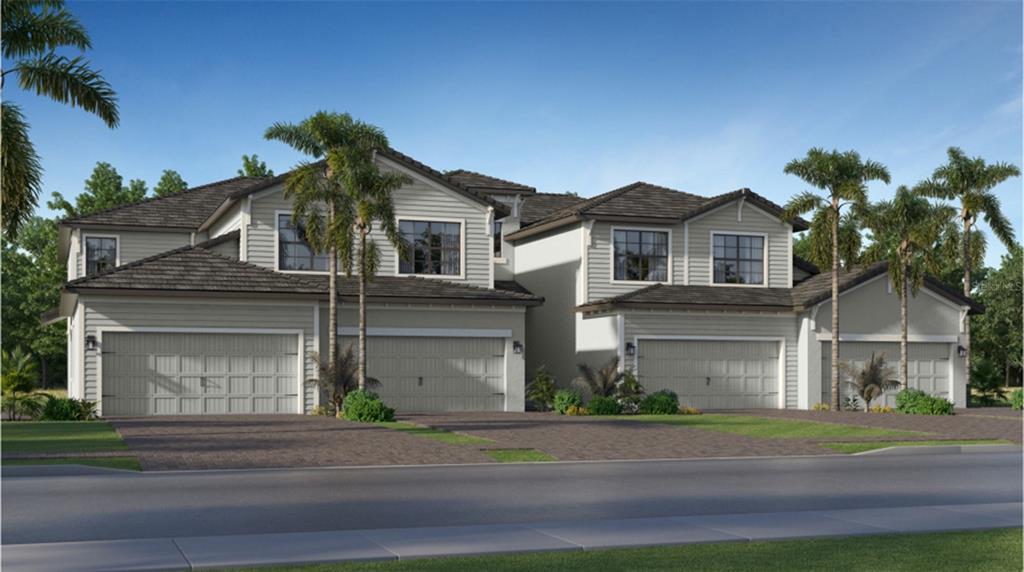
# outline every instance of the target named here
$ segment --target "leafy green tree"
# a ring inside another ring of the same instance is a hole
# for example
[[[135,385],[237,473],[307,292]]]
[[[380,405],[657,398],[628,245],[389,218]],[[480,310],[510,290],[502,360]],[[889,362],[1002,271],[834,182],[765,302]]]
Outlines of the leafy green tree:
[[[66,268],[58,260],[58,230],[54,221],[34,216],[25,223],[15,239],[1,238],[0,262],[3,267],[3,286],[0,290],[0,326],[2,330],[2,349],[10,353],[22,348],[30,351],[40,364],[42,386],[48,387],[66,379],[66,325],[63,321],[44,326],[40,320],[41,314],[58,306],[60,299],[60,288],[66,277]]]
[[[555,381],[552,375],[546,370],[545,366],[540,366],[535,372],[532,380],[526,385],[525,392],[526,399],[533,403],[540,411],[549,411],[552,407],[557,389]]]
[[[183,191],[188,188],[187,182],[183,180],[180,174],[173,170],[168,169],[163,171],[161,177],[153,189],[156,197],[163,197]]]
[[[839,350],[839,301],[838,280],[841,252],[840,230],[844,207],[851,206],[853,214],[867,206],[867,182],[880,180],[889,183],[890,177],[885,165],[869,160],[862,160],[856,151],[826,151],[820,148],[811,148],[804,158],[791,161],[784,168],[785,173],[795,175],[814,187],[825,191],[825,197],[806,191],[793,197],[786,205],[784,217],[790,219],[808,212],[813,212],[812,223],[816,219],[830,230],[827,235],[822,232],[810,235],[820,243],[828,235],[828,244],[831,248],[832,312],[832,340],[831,403],[833,410],[840,411]],[[814,252],[822,249],[819,245],[811,247]]]
[[[1016,244],[1012,226],[1002,211],[999,199],[991,189],[1012,177],[1020,177],[1020,168],[1008,163],[987,164],[982,157],[969,158],[960,148],[951,147],[947,150],[948,162],[935,170],[931,178],[920,183],[915,189],[923,195],[947,200],[956,200],[960,202],[958,218],[961,224],[962,233],[959,246],[962,254],[963,274],[962,286],[964,295],[971,296],[971,273],[975,254],[972,250],[972,240],[977,241],[976,235],[972,232],[982,216],[993,234],[1010,249],[1015,248]],[[965,321],[964,344],[967,350],[965,361],[965,382],[970,386],[971,366],[971,324],[970,317]]]
[[[272,177],[274,174],[272,170],[268,168],[265,162],[259,160],[257,154],[250,155],[242,155],[242,168],[238,170],[238,176],[257,177]]]
[[[886,260],[888,264],[888,274],[900,301],[900,346],[899,383],[908,388],[908,294],[916,295],[923,284],[927,272],[934,271],[940,261],[936,253],[941,250],[941,240],[945,229],[952,225],[956,212],[954,208],[943,204],[935,205],[905,186],[899,186],[892,200],[882,201],[870,207],[864,216],[867,227],[871,230],[873,242],[864,255],[870,260]]]
[[[988,272],[988,278],[978,287],[977,298],[985,307],[985,313],[976,317],[974,347],[980,359],[986,360],[998,369],[1004,385],[1019,385],[1021,380],[1024,331],[1022,327],[1024,300],[1022,281],[1024,269],[1021,245],[1017,245],[1002,257],[1000,268]]]
[[[111,128],[117,127],[119,120],[116,94],[99,73],[80,55],[72,58],[57,54],[57,48],[74,48],[83,52],[91,48],[91,40],[81,23],[65,8],[62,0],[10,0],[0,3],[0,48],[5,62],[12,64],[0,73],[0,91],[5,84],[8,74],[16,74],[20,88],[98,115]],[[2,103],[2,121],[0,125],[2,144],[2,213],[0,221],[9,238],[16,236],[20,226],[31,216],[41,191],[42,168],[29,135],[29,126],[20,108],[5,97]]]
[[[112,165],[105,162],[98,162],[84,185],[84,191],[76,196],[73,204],[63,197],[60,193],[54,192],[52,200],[47,204],[51,209],[63,211],[63,218],[74,218],[140,201],[145,198],[147,191],[145,182],[141,180],[131,180],[127,186],[123,186],[123,178]]]

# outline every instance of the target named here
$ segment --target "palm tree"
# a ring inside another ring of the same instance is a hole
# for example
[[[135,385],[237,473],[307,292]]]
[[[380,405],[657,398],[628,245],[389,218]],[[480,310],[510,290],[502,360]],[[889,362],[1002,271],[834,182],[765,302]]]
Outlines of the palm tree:
[[[981,215],[998,239],[1010,249],[1017,247],[1012,226],[1001,210],[1000,201],[992,191],[994,187],[1012,177],[1020,176],[1020,169],[1015,165],[1000,162],[989,165],[980,157],[970,158],[958,147],[950,147],[947,151],[949,162],[937,168],[930,179],[920,183],[914,189],[925,196],[949,200],[959,200],[960,208],[957,217],[962,225],[962,236],[960,243],[963,266],[963,294],[970,297],[972,263],[976,253],[971,241],[976,239],[972,230]],[[966,385],[970,386],[971,366],[971,341],[970,316],[964,320],[965,372]]]
[[[98,115],[110,128],[117,127],[119,120],[116,94],[99,73],[81,56],[70,58],[56,53],[57,48],[70,47],[83,51],[91,48],[90,38],[81,23],[65,8],[62,0],[20,0],[1,2],[0,9],[2,28],[0,32],[0,48],[4,60],[13,62],[12,66],[0,72],[0,91],[9,74],[17,74],[19,87]],[[3,202],[2,223],[4,231],[12,239],[36,206],[41,189],[42,169],[28,132],[29,127],[19,106],[6,100],[2,104],[2,198]]]
[[[616,354],[604,365],[600,369],[596,370],[587,363],[578,363],[578,368],[580,375],[577,379],[577,384],[590,391],[592,396],[612,397],[616,394],[619,384],[626,374],[618,369],[619,359]]]
[[[908,292],[915,296],[923,284],[926,272],[935,272],[939,264],[939,255],[944,231],[952,225],[956,212],[954,208],[944,204],[934,205],[905,186],[900,186],[892,200],[879,202],[871,207],[865,215],[866,226],[872,231],[873,244],[865,251],[865,260],[887,260],[889,277],[900,301],[900,323],[901,327],[899,381],[903,387],[908,387]]]
[[[864,412],[870,411],[870,402],[882,395],[885,391],[898,389],[901,384],[894,376],[894,372],[887,365],[884,354],[877,356],[873,353],[869,361],[861,368],[857,368],[851,364],[844,364],[844,369],[848,370],[852,379],[849,383],[857,394],[864,401]]]
[[[840,411],[839,358],[839,338],[838,281],[840,261],[840,224],[843,207],[852,206],[854,215],[867,204],[867,182],[877,180],[889,183],[890,175],[885,165],[869,160],[862,160],[856,151],[826,151],[820,148],[811,148],[804,158],[790,161],[784,168],[785,173],[795,175],[811,185],[826,192],[826,198],[808,191],[795,195],[786,205],[784,217],[791,219],[807,212],[814,211],[814,216],[828,222],[831,238],[832,322],[831,403],[833,410]]]

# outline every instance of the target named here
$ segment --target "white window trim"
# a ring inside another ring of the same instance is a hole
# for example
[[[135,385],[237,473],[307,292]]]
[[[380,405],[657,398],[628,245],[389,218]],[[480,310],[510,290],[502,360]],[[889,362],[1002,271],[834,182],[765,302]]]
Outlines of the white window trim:
[[[640,375],[639,364],[640,341],[645,339],[650,340],[673,341],[748,341],[777,342],[779,350],[778,361],[778,409],[786,409],[786,338],[782,336],[718,336],[696,335],[639,335],[632,337],[636,353],[633,360],[633,370],[638,379]]]
[[[298,340],[297,371],[297,414],[305,414],[305,369],[306,363],[305,334],[302,329],[253,328],[157,327],[110,326],[96,329],[97,346],[96,353],[96,366],[97,416],[103,416],[103,333],[186,333],[209,334],[255,334],[296,335]]]
[[[711,230],[709,234],[709,255],[708,259],[709,265],[709,285],[719,287],[769,288],[769,277],[768,273],[769,263],[769,238],[767,233],[759,233],[739,231],[717,230]],[[716,283],[714,273],[714,239],[715,235],[726,235],[760,237],[763,238],[763,283],[757,284]]]
[[[282,273],[301,274],[326,275],[330,271],[302,270],[286,270],[280,268],[280,240],[279,235],[280,229],[279,227],[280,215],[288,215],[290,219],[294,214],[289,210],[274,210],[274,270]]]
[[[88,276],[88,250],[87,243],[89,238],[110,238],[115,239],[115,267],[121,266],[121,240],[119,234],[89,233],[84,233],[81,240],[82,256],[82,276]]]
[[[512,338],[512,329],[485,329],[455,328],[413,328],[391,327],[367,327],[367,337],[432,337],[455,338]],[[338,326],[338,336],[358,336],[358,328],[348,326]]]
[[[847,334],[840,332],[839,339],[840,343],[845,342],[868,342],[897,343],[901,341],[901,336],[898,334]],[[908,343],[957,343],[958,339],[957,335],[938,335],[908,334]],[[815,337],[817,341],[822,342],[822,341],[831,342],[832,338],[831,333],[817,333]]]
[[[468,263],[466,249],[466,235],[467,227],[465,219],[457,218],[450,218],[427,216],[419,217],[415,216],[396,217],[396,224],[400,226],[402,221],[415,222],[431,222],[456,223],[460,225],[460,273],[456,275],[454,274],[431,274],[403,273],[399,270],[401,261],[398,249],[395,249],[394,258],[394,271],[396,276],[415,277],[434,279],[451,280],[455,279],[464,280],[466,277],[466,267]],[[490,233],[492,229],[488,228],[486,232]],[[488,256],[490,259],[490,252]]]
[[[666,284],[671,285],[673,282],[673,233],[671,228],[646,226],[616,226],[612,225],[609,231],[609,283],[614,284],[648,285],[659,284]],[[635,280],[619,280],[615,279],[615,234],[616,230],[629,231],[660,232],[667,234],[667,272],[665,281]]]

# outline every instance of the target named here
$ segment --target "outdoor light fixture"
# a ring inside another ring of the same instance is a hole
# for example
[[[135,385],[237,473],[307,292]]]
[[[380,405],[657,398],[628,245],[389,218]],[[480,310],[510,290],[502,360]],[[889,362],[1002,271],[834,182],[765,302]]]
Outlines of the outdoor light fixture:
[[[513,341],[513,353],[516,354],[522,354],[524,348],[523,344],[519,341]]]
[[[966,348],[962,346],[958,346],[957,351],[958,349],[958,356],[961,358],[965,358],[967,354],[967,352]]]
[[[625,354],[628,356],[635,356],[636,352],[636,345],[631,342],[627,342],[625,346]]]
[[[85,339],[85,344],[86,350],[91,351],[97,349],[97,339],[95,335],[87,335]]]

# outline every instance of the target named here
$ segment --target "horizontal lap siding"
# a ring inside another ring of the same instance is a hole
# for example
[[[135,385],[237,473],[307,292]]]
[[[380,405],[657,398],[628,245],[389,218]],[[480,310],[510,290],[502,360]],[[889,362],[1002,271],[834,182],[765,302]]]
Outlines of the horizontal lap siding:
[[[119,261],[122,265],[169,251],[191,244],[191,233],[111,231],[98,231],[94,232],[83,231],[83,238],[81,244],[81,250],[78,256],[78,266],[79,276],[84,275],[85,245],[85,237],[92,235],[118,236]]]
[[[648,313],[636,311],[627,313],[625,317],[625,342],[632,342],[636,337],[681,335],[686,336],[728,336],[781,337],[785,338],[786,347],[785,384],[786,396],[785,400],[787,408],[797,408],[797,339],[798,329],[796,317],[791,315],[766,316],[754,315],[738,315],[678,313]],[[626,356],[625,361],[626,368],[635,369],[637,358]]]
[[[591,245],[588,251],[588,289],[587,298],[591,301],[616,296],[649,286],[651,283],[612,283],[611,257],[613,252],[612,228],[633,228],[658,231],[671,231],[670,251],[672,278],[672,284],[684,284],[684,255],[685,251],[683,229],[682,225],[659,227],[653,226],[617,224],[602,222],[595,222],[591,231]]]
[[[313,304],[303,305],[230,303],[178,302],[156,299],[150,301],[118,299],[92,299],[83,297],[79,300],[85,307],[85,335],[97,335],[100,329],[114,327],[248,328],[302,330],[304,334],[304,379],[310,378],[316,370],[309,353],[316,351],[313,312]],[[94,401],[99,399],[98,386],[97,351],[86,351],[84,362],[85,398]],[[305,411],[309,411],[314,405],[315,387],[307,384],[304,388]]]
[[[490,268],[492,257],[490,242],[490,232],[486,224],[486,207],[470,203],[466,200],[417,180],[395,192],[393,197],[396,215],[399,219],[416,220],[433,220],[456,219],[464,222],[465,250],[463,263],[466,277],[450,276],[443,278],[453,282],[464,282],[483,287],[490,287]],[[248,261],[272,269],[276,267],[275,254],[276,226],[275,215],[277,211],[291,212],[291,202],[283,197],[283,190],[255,198],[251,210],[251,222],[248,229]],[[396,263],[395,250],[381,230],[376,226],[370,236],[377,244],[381,254],[378,275],[396,275]]]
[[[706,285],[712,283],[710,238],[712,232],[766,234],[768,243],[766,255],[768,259],[768,286],[784,288],[789,287],[789,270],[791,263],[789,250],[792,237],[787,226],[754,207],[744,203],[742,221],[737,220],[738,207],[735,202],[707,215],[688,222],[689,262],[690,273],[688,282],[692,285]]]

